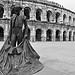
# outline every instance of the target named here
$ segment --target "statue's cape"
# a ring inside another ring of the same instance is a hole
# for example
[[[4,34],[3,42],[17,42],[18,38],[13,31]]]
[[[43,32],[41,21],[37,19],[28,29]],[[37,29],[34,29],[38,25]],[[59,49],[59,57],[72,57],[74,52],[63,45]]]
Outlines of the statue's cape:
[[[19,75],[27,75],[34,74],[43,69],[44,68],[43,64],[39,61],[40,56],[38,54],[33,48],[28,40],[26,38],[22,43],[22,44],[16,47],[12,47],[9,42],[9,38],[7,38],[7,39],[2,47],[0,51],[0,71],[5,75],[16,75],[14,74]]]

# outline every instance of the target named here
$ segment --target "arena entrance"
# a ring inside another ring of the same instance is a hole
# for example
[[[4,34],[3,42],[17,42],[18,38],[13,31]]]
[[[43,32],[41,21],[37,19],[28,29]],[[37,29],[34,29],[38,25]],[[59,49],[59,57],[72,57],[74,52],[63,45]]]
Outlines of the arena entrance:
[[[72,32],[70,30],[69,35],[69,41],[71,41]]]
[[[41,29],[37,29],[36,32],[36,41],[41,41],[41,37],[42,31]]]
[[[0,29],[0,41],[4,41],[4,30],[1,26]]]
[[[3,18],[4,9],[2,4],[0,4],[0,18]],[[4,16],[5,16],[5,15],[4,14]]]
[[[60,30],[56,30],[56,41],[60,41]]]
[[[63,33],[63,41],[66,41],[66,36],[67,34],[65,30]]]
[[[46,41],[52,41],[52,30],[48,29],[46,32],[47,38],[46,36]]]

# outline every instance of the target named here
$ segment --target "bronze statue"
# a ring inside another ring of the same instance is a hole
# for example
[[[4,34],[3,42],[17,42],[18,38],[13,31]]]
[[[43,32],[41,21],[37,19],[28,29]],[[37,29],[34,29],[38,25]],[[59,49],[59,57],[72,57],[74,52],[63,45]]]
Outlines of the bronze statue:
[[[16,12],[15,16],[14,14],[13,17],[11,19],[10,30],[9,35],[0,51],[0,71],[5,75],[30,75],[34,74],[43,69],[44,66],[43,65],[39,60],[40,57],[37,53],[33,48],[29,42],[29,39],[28,41],[27,36],[28,28],[26,18],[23,14],[21,9],[20,11]],[[18,43],[16,47],[16,42]],[[23,29],[23,25],[24,23],[24,27]]]

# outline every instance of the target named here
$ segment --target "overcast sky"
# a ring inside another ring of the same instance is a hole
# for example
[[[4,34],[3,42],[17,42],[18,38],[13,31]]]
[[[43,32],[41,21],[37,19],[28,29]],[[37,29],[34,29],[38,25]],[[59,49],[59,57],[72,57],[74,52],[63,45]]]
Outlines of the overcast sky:
[[[66,8],[67,9],[69,9],[74,12],[75,12],[75,0],[47,0],[49,1],[53,1],[60,4],[60,5],[64,5],[62,6]]]

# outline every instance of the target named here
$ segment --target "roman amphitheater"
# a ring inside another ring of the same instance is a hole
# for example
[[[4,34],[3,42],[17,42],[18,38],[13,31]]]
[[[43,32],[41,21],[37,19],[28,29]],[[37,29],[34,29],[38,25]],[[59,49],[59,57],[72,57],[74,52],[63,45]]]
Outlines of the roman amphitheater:
[[[26,16],[29,29],[28,28],[28,32],[29,40],[32,41],[75,41],[75,12],[72,11],[63,7],[63,6],[57,3],[45,0],[0,0],[0,41],[5,41],[8,35],[10,26],[10,20],[12,13],[13,15],[15,11],[14,10],[15,7],[23,8],[24,10],[24,15]]]

